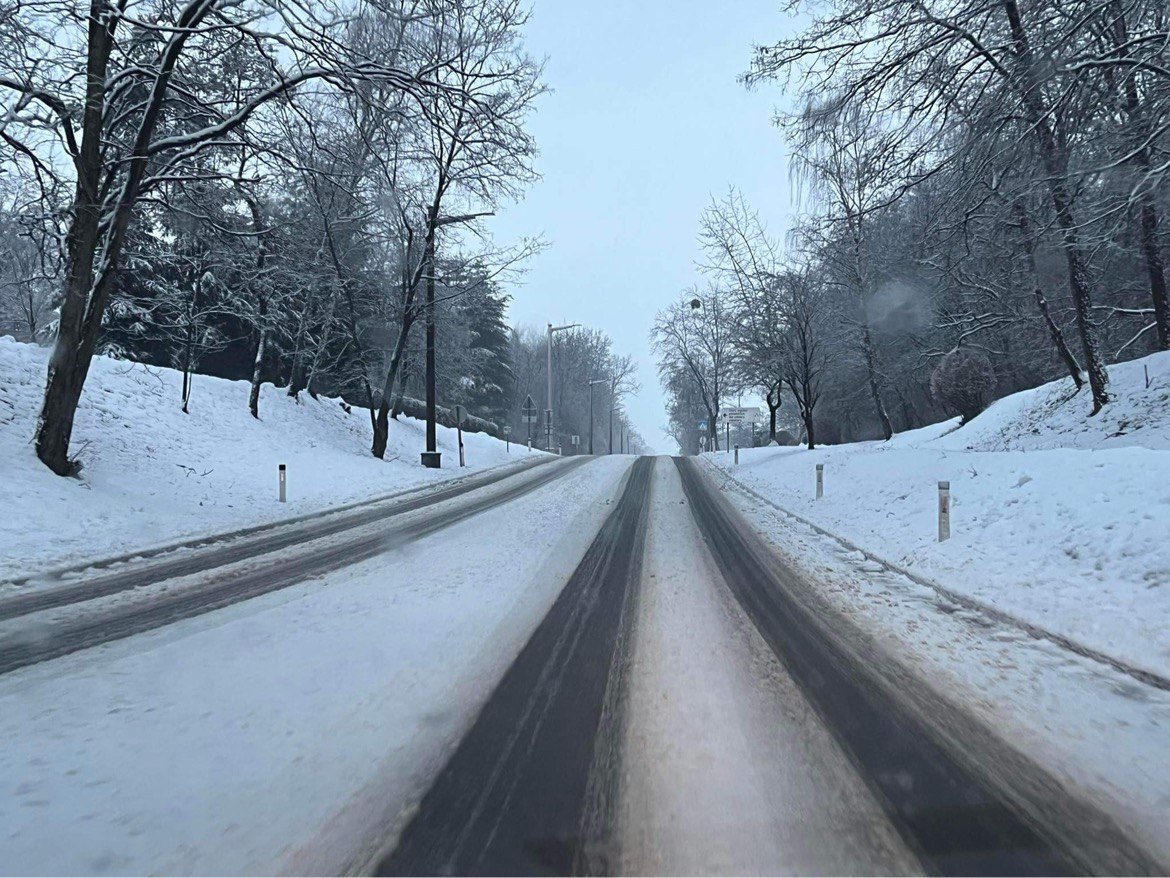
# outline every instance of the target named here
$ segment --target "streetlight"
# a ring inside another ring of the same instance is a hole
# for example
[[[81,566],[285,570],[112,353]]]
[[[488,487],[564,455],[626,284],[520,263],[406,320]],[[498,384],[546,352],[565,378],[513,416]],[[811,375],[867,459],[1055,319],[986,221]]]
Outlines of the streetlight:
[[[590,428],[589,443],[589,453],[592,457],[594,453],[594,430],[593,407],[593,385],[606,383],[606,379],[597,379],[588,381],[589,391],[589,424]]]
[[[495,215],[493,211],[453,216],[437,216],[438,204],[429,210],[423,257],[426,267],[425,310],[426,334],[425,361],[426,445],[426,450],[420,454],[423,467],[437,468],[441,466],[441,454],[437,449],[436,333],[435,308],[435,240],[437,229],[447,225],[470,222],[480,217]]]
[[[702,300],[695,296],[689,301],[690,311],[690,315],[697,325],[701,316],[700,312],[703,306]],[[710,449],[714,445],[713,437],[717,437],[717,427],[713,421],[708,424],[707,435],[705,442],[707,448]]]
[[[553,420],[553,404],[552,342],[554,333],[578,327],[582,324],[572,324],[556,326],[549,322],[547,327],[548,335],[547,362],[547,397],[546,420],[546,448],[550,453],[552,450]]]

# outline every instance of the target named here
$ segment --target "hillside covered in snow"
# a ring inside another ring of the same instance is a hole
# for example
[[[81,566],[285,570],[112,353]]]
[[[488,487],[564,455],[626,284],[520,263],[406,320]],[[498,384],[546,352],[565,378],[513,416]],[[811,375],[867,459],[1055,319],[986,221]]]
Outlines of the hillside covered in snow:
[[[48,349],[0,338],[0,507],[7,511],[0,519],[0,579],[21,576],[70,561],[141,549],[185,538],[293,516],[356,500],[368,499],[520,458],[527,450],[483,434],[463,434],[468,468],[459,470],[455,430],[439,426],[443,470],[422,469],[423,424],[405,417],[392,422],[386,458],[380,461],[369,454],[370,424],[365,410],[346,411],[337,400],[302,395],[299,403],[268,383],[263,386],[259,421],[248,412],[248,384],[196,375],[189,415],[181,412],[181,373],[95,356],[77,416],[73,449],[84,465],[79,480],[52,475],[35,457],[31,442],[44,384]],[[278,464],[288,466],[287,503],[277,502]]]
[[[1001,399],[964,427],[953,420],[896,435],[892,440],[807,449],[774,447],[741,450],[738,468],[726,452],[708,458],[771,503],[853,543],[868,554],[1103,653],[1162,674],[1170,672],[1170,412],[1170,352],[1110,367],[1113,400],[1097,416],[1091,416],[1087,390],[1077,394],[1068,378]],[[944,543],[937,540],[938,481],[950,481],[953,537]],[[815,499],[815,464],[824,464],[825,496]]]

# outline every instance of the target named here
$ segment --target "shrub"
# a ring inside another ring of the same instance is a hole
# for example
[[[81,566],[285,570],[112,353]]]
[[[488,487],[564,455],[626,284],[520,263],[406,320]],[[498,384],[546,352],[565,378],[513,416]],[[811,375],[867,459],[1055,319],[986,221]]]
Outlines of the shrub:
[[[996,383],[995,373],[989,358],[981,351],[969,348],[956,348],[943,357],[931,378],[931,390],[936,398],[958,411],[964,424],[977,416],[987,405]]]

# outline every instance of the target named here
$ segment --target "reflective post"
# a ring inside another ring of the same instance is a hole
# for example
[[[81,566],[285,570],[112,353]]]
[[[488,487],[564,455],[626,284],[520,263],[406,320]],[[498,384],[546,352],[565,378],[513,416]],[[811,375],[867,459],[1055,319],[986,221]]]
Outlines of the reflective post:
[[[938,542],[944,541],[950,538],[950,494],[949,481],[938,481]]]
[[[823,496],[823,482],[824,464],[817,463],[816,466],[816,498],[820,500]]]
[[[286,503],[286,465],[282,463],[278,465],[279,502]]]

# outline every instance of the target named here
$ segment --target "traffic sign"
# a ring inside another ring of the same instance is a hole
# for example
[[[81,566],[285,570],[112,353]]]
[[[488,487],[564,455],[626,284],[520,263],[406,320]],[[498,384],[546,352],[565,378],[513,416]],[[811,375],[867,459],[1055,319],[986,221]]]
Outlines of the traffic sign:
[[[761,410],[757,407],[728,407],[722,413],[723,417],[727,423],[735,425],[746,424],[750,423],[755,424],[760,420],[761,414]]]
[[[523,417],[527,420],[530,425],[536,421],[538,416],[538,410],[531,396],[527,395],[522,411]]]

